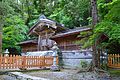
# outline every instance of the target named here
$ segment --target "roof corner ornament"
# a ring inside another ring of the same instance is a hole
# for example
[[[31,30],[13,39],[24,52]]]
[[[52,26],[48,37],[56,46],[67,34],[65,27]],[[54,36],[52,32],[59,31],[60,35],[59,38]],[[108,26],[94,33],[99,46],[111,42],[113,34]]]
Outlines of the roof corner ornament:
[[[49,29],[50,27],[50,25],[48,24],[46,24]]]
[[[63,26],[64,28],[64,24],[60,24]]]
[[[39,18],[39,20],[44,19],[46,19],[46,17],[43,13]]]

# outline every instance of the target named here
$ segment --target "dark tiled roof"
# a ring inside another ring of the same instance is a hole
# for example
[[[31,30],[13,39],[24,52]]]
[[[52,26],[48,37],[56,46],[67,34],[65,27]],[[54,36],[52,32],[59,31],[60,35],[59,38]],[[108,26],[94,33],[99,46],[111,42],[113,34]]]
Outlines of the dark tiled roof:
[[[57,34],[51,37],[51,39],[58,38],[58,37],[62,37],[71,35],[71,36],[75,34],[78,34],[83,31],[87,31],[91,30],[91,28],[85,27],[77,27],[79,28],[71,29],[67,30],[66,32]],[[19,45],[31,43],[37,44],[37,39],[33,39],[35,40],[29,40],[21,42],[17,45]]]
[[[78,28],[68,30],[68,31],[64,33],[60,33],[55,35],[51,37],[52,38],[50,39],[55,38],[66,36],[75,34],[79,34],[80,32],[85,31],[91,30],[91,28],[82,27],[78,27]]]

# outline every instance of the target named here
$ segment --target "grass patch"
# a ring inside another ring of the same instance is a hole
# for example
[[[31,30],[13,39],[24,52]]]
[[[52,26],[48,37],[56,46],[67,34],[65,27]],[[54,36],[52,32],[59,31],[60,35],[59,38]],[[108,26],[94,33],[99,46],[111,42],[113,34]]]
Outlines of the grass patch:
[[[24,73],[35,72],[50,72],[50,70],[27,70],[22,73]]]
[[[109,70],[108,70],[111,76],[120,76],[120,68],[119,70],[117,69],[111,69]]]

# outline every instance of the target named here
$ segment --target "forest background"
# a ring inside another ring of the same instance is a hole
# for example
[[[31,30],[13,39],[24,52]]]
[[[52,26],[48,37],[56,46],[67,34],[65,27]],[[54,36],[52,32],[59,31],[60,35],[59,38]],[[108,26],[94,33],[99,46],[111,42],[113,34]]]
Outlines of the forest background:
[[[7,48],[14,48],[20,51],[20,47],[16,44],[22,41],[23,41],[35,38],[27,35],[27,33],[30,28],[38,19],[41,14],[43,14],[47,17],[58,22],[63,24],[68,28],[83,27],[87,26],[91,27],[92,22],[91,11],[91,4],[90,0],[0,0],[0,48],[1,48],[0,52],[1,52]],[[119,53],[120,51],[120,46],[119,48],[120,40],[120,0],[97,0],[97,6],[99,22],[95,27],[93,30],[93,34],[88,38],[84,38],[84,42],[83,40],[84,45],[83,48],[89,47],[90,46],[94,44],[92,43],[102,35],[100,34],[104,34],[108,36],[109,40],[102,42],[97,45],[98,48],[103,48],[107,49],[110,53]],[[85,35],[89,33],[83,33],[80,35]]]

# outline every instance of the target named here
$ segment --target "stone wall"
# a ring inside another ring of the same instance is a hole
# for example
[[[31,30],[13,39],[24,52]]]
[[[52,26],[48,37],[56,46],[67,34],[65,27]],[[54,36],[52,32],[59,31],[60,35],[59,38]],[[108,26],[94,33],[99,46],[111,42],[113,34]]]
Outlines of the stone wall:
[[[64,68],[81,68],[82,67],[81,62],[81,61],[85,61],[89,64],[92,60],[92,51],[88,50],[90,51],[86,50],[84,51],[62,51],[63,58],[62,56],[63,60]]]

